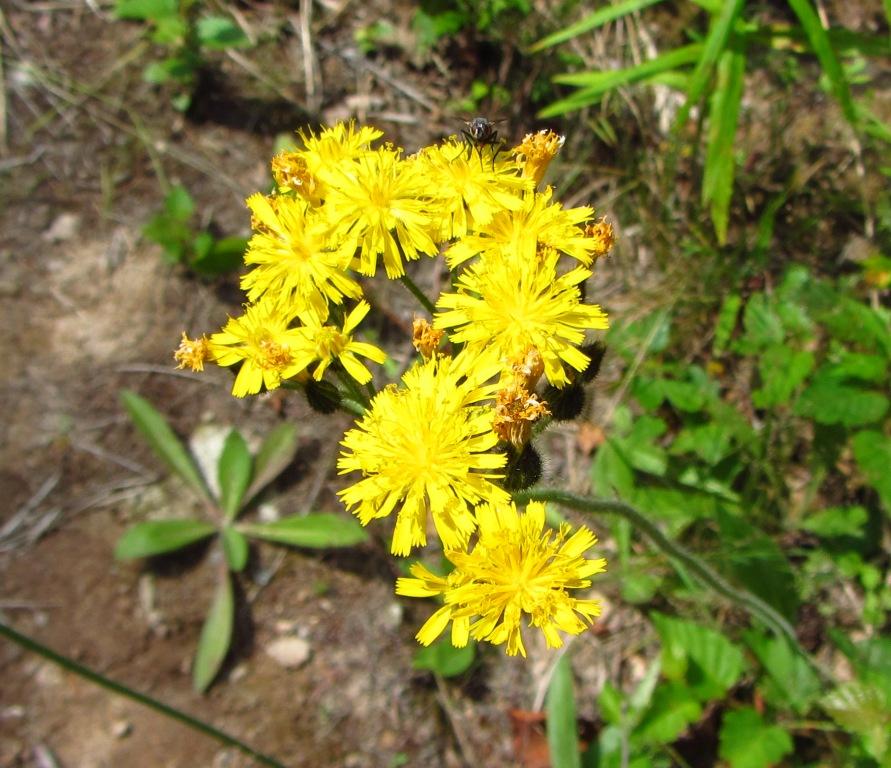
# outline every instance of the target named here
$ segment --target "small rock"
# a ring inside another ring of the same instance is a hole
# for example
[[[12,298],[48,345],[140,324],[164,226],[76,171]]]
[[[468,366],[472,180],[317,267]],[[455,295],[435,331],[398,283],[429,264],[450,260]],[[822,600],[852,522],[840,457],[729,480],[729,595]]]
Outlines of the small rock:
[[[236,683],[246,677],[248,670],[247,664],[242,663],[234,667],[228,676],[229,682]]]
[[[78,231],[80,224],[80,217],[76,214],[68,212],[61,214],[55,218],[47,230],[43,233],[42,238],[47,241],[52,242],[61,242],[71,239]]]
[[[283,637],[272,642],[265,648],[265,652],[275,661],[282,666],[289,669],[300,667],[308,661],[311,653],[310,644],[304,639],[297,637]]]
[[[132,723],[124,719],[118,720],[113,723],[111,728],[111,732],[114,738],[122,739],[130,735],[133,729]]]
[[[394,601],[388,605],[383,613],[382,620],[385,627],[390,630],[397,630],[401,625],[403,617],[404,609],[401,604]]]

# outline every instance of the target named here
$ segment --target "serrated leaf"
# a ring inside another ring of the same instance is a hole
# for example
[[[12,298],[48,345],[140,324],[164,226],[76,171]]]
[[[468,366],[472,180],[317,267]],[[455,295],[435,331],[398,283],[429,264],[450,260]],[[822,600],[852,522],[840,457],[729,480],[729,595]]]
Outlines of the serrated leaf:
[[[819,379],[812,382],[802,393],[795,407],[796,414],[812,419],[821,424],[839,424],[847,427],[862,426],[880,421],[888,411],[888,398],[882,393],[840,383],[827,379]]]
[[[568,656],[565,654],[560,657],[555,666],[548,690],[546,701],[547,723],[547,734],[551,768],[581,768],[581,758],[579,749],[575,699],[571,668]]]
[[[745,642],[750,647],[767,673],[759,687],[769,702],[778,708],[791,707],[798,715],[804,715],[820,692],[821,685],[819,679],[808,662],[792,648],[785,638],[777,636],[770,637],[755,631],[751,630],[744,633]]]
[[[730,763],[731,768],[768,768],[779,763],[784,756],[793,751],[793,743],[789,734],[779,726],[766,724],[760,715],[754,709],[746,707],[738,710],[726,712],[723,718],[719,739],[719,755]]]
[[[692,693],[702,702],[722,697],[738,679],[744,669],[744,658],[742,653],[732,642],[719,632],[690,621],[674,618],[654,612],[650,617],[662,641],[662,667],[664,675],[672,680],[684,680]]]
[[[230,647],[234,618],[234,598],[231,579],[227,572],[221,579],[202,629],[193,663],[193,686],[196,691],[203,692],[210,686],[220,669]]]
[[[781,344],[784,340],[784,330],[780,319],[764,293],[758,293],[749,298],[744,310],[743,319],[745,334],[736,346],[741,353],[748,354],[754,354],[770,346]]]
[[[216,16],[208,16],[199,19],[196,27],[198,38],[202,46],[215,50],[224,50],[237,47],[246,47],[251,45],[250,41],[241,28],[231,18]]]
[[[212,500],[208,491],[193,460],[161,414],[144,399],[131,391],[125,389],[120,395],[123,404],[137,428],[147,441],[157,456],[173,471],[181,477],[184,481],[204,498]]]
[[[813,352],[802,350],[795,350],[783,345],[774,345],[763,351],[759,358],[759,370],[763,386],[752,393],[752,404],[758,408],[772,408],[789,403],[794,393],[814,368],[815,360]]]
[[[889,469],[891,465],[891,438],[878,431],[866,430],[854,435],[852,442],[854,456],[859,467],[869,483],[877,490],[887,515],[891,515],[891,473]]]
[[[809,515],[799,523],[799,527],[824,538],[845,537],[843,536],[856,537],[862,535],[862,530],[868,519],[868,514],[865,508],[858,506],[848,507],[831,507]]]
[[[250,483],[253,463],[247,443],[239,432],[233,428],[229,433],[225,441],[218,463],[218,478],[220,490],[220,505],[227,523],[233,520],[240,509],[245,493]]]
[[[460,676],[470,668],[476,657],[476,643],[471,640],[465,647],[457,648],[452,645],[448,638],[443,638],[428,646],[418,649],[415,653],[412,664],[414,669],[430,671],[445,678]]]
[[[324,548],[347,547],[366,542],[368,537],[365,530],[355,518],[347,518],[331,514],[319,513],[302,516],[293,516],[269,523],[255,524],[238,524],[237,529],[246,535],[277,543],[308,548]]]
[[[646,712],[634,732],[633,737],[636,742],[651,745],[671,743],[681,735],[691,723],[696,722],[702,714],[702,707],[693,692],[682,684],[675,682],[661,683],[656,689]]]
[[[879,687],[871,683],[857,680],[840,685],[820,700],[824,710],[841,726],[861,736],[867,749],[876,760],[882,760],[888,753],[891,730],[891,704]]]
[[[251,500],[267,485],[275,479],[293,460],[298,448],[297,427],[288,423],[282,423],[275,428],[267,435],[254,460],[254,472],[252,481],[245,495],[246,500]]]
[[[147,557],[171,552],[203,539],[215,533],[217,529],[211,524],[205,521],[185,519],[146,521],[135,525],[128,529],[117,542],[114,554],[118,560]]]
[[[243,570],[247,562],[249,554],[249,547],[248,542],[244,535],[238,531],[228,526],[222,529],[221,534],[222,546],[225,557],[230,569],[235,572],[239,572]]]

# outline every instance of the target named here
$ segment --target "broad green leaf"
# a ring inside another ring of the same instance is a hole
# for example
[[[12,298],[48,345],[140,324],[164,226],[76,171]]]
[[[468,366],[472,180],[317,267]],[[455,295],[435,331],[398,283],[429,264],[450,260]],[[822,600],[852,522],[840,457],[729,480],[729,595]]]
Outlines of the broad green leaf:
[[[759,686],[767,701],[777,708],[791,707],[798,715],[804,716],[820,692],[821,685],[819,679],[808,662],[792,648],[785,638],[777,636],[770,636],[751,630],[744,633],[745,642],[751,649],[765,670],[766,674]]]
[[[250,500],[281,473],[293,460],[298,448],[297,427],[289,423],[282,423],[276,427],[267,435],[254,460],[254,471],[252,481],[245,495],[245,500]]]
[[[852,99],[847,79],[835,53],[826,30],[824,29],[817,13],[810,0],[788,0],[790,6],[798,18],[831,86],[832,91],[839,104],[846,119],[856,129],[859,125],[857,111]]]
[[[736,163],[734,151],[738,117],[744,82],[745,61],[744,40],[740,38],[720,55],[717,67],[717,80],[710,99],[708,119],[708,136],[702,190],[702,203],[709,208],[718,241],[722,245],[726,243],[729,218],[729,207],[732,194]]]
[[[201,632],[193,664],[193,686],[196,691],[203,692],[210,686],[220,669],[231,644],[234,615],[234,599],[231,578],[227,572],[221,580]]]
[[[756,293],[750,298],[745,307],[743,318],[745,334],[736,346],[738,351],[744,354],[756,354],[765,348],[773,345],[782,344],[784,340],[784,331],[781,320],[775,311],[766,295],[762,293]]]
[[[698,103],[708,85],[717,61],[726,48],[731,32],[744,5],[743,0],[725,0],[719,13],[712,17],[709,30],[688,87],[687,98],[676,116],[674,124],[674,132],[676,136],[686,123],[693,106]]]
[[[152,42],[172,49],[184,43],[189,33],[189,26],[186,20],[177,14],[154,19],[154,28],[151,35]],[[196,55],[186,50],[181,50],[176,57],[171,57],[168,61],[177,61],[188,68],[190,74],[194,74],[194,69],[198,62]]]
[[[233,428],[226,438],[218,463],[218,479],[220,490],[220,505],[225,517],[226,522],[233,520],[241,508],[242,501],[251,479],[252,467],[252,459],[247,445],[241,434]]]
[[[368,536],[364,529],[355,518],[347,518],[333,514],[319,513],[302,516],[293,516],[269,523],[243,524],[237,525],[237,529],[246,535],[269,541],[298,547],[315,548],[349,547],[367,541]]]
[[[178,11],[178,0],[116,0],[114,12],[117,18],[137,20],[155,20],[165,16],[176,15]]]
[[[880,392],[871,391],[821,378],[813,381],[802,393],[795,407],[796,414],[810,418],[821,424],[840,424],[847,427],[863,426],[880,421],[888,411],[888,398]]]
[[[857,537],[862,535],[862,530],[868,519],[868,512],[861,506],[853,506],[849,507],[831,507],[807,516],[799,524],[800,528],[811,532],[823,538],[847,537]]]
[[[182,185],[174,185],[164,198],[164,213],[173,219],[180,221],[188,221],[194,213],[195,207],[195,202],[187,190]]]
[[[243,570],[247,562],[249,554],[249,547],[248,542],[244,535],[238,531],[228,526],[222,528],[221,535],[223,551],[230,569],[235,572],[239,572]]]
[[[702,714],[702,706],[692,691],[679,682],[664,682],[656,688],[648,709],[632,735],[635,741],[650,745],[671,743],[681,735],[691,723],[696,722]]]
[[[568,656],[564,653],[556,662],[548,690],[546,702],[548,746],[552,768],[581,768],[581,761],[579,749],[575,699],[571,667]]]
[[[212,50],[224,50],[237,47],[246,47],[251,45],[250,41],[241,28],[231,18],[215,16],[209,16],[199,19],[196,28],[199,41],[203,46]]]
[[[190,263],[190,267],[197,272],[204,275],[213,276],[227,274],[238,269],[243,262],[243,258],[248,241],[241,237],[229,237],[216,240],[212,238],[208,248]]]
[[[740,308],[743,300],[739,294],[734,293],[725,297],[718,315],[715,328],[713,343],[713,352],[717,355],[723,354],[726,350],[737,323]]]
[[[887,514],[891,515],[891,465],[891,438],[878,431],[864,430],[854,435],[852,442],[854,456],[861,471],[868,481],[877,491]]]
[[[662,641],[662,670],[668,679],[678,681],[685,681],[690,691],[698,700],[703,702],[722,697],[730,687],[736,683],[744,668],[744,658],[742,652],[721,633],[688,620],[676,619],[654,612],[650,617]]]
[[[705,406],[705,395],[700,386],[692,382],[664,379],[661,384],[663,392],[666,398],[673,406],[679,410],[691,413],[699,412]]]
[[[640,604],[649,602],[659,590],[663,582],[662,576],[632,567],[623,570],[621,581],[621,594],[624,601],[631,604]]]
[[[726,424],[719,422],[710,422],[703,424],[686,427],[680,430],[671,446],[670,451],[673,455],[685,453],[692,453],[698,456],[708,464],[713,466],[725,458],[732,448],[733,434]]]
[[[122,560],[152,556],[171,552],[208,537],[216,532],[216,527],[205,521],[185,519],[169,519],[142,522],[131,527],[119,539],[115,548],[115,557]]]
[[[634,481],[633,470],[627,461],[616,448],[611,441],[607,441],[599,447],[592,463],[591,471],[592,489],[595,495],[606,498],[618,497],[628,499],[634,489]]]
[[[881,688],[868,681],[855,680],[841,685],[822,698],[821,703],[823,708],[839,725],[861,736],[868,751],[878,760],[882,760],[889,748],[889,736],[891,736],[891,705]]]
[[[719,739],[719,756],[730,763],[731,768],[767,768],[778,764],[784,756],[792,752],[794,747],[791,736],[779,726],[766,724],[760,715],[754,709],[746,707],[738,710],[729,711],[724,714]]]
[[[662,1],[660,0],[627,0],[613,5],[607,5],[589,14],[579,21],[538,41],[529,48],[529,53],[536,53],[589,31],[600,27],[613,20],[641,10]]]
[[[137,428],[145,438],[158,457],[173,471],[204,498],[211,499],[210,495],[193,460],[161,414],[152,407],[146,400],[129,390],[123,390],[120,395],[123,404]]]
[[[412,664],[414,669],[427,670],[446,678],[459,676],[466,672],[472,665],[476,657],[476,643],[472,640],[465,646],[461,648],[454,647],[448,638],[442,638],[429,646],[420,648],[415,652]]]
[[[876,383],[884,382],[887,376],[888,362],[885,358],[875,355],[862,354],[844,351],[838,361],[824,367],[823,374],[824,378],[840,381],[851,379],[867,382]]]
[[[759,358],[759,370],[762,382],[762,387],[752,392],[752,404],[758,408],[772,408],[789,403],[794,393],[812,371],[815,363],[814,353],[806,350],[794,350],[784,345],[774,345],[763,351]]]

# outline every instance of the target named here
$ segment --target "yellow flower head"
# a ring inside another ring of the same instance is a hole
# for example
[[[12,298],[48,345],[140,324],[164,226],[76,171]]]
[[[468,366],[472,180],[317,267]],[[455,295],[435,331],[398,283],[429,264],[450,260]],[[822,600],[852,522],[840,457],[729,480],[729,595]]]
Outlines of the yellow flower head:
[[[546,377],[551,384],[561,387],[569,382],[563,363],[583,372],[590,359],[576,347],[583,342],[586,329],[607,329],[607,317],[599,306],[582,304],[578,286],[592,274],[581,266],[558,276],[557,269],[558,253],[546,251],[533,261],[507,257],[491,257],[473,264],[462,272],[456,284],[458,293],[442,293],[437,304],[438,311],[433,326],[448,330],[452,341],[467,344],[470,351],[490,347],[510,365],[524,358],[533,347],[541,357]]]
[[[476,510],[479,529],[478,540],[471,551],[447,551],[446,556],[456,567],[447,577],[437,577],[418,562],[411,567],[412,578],[399,578],[396,587],[397,594],[416,597],[443,596],[445,603],[421,628],[416,637],[423,645],[430,645],[452,621],[451,641],[457,647],[465,646],[469,637],[497,644],[506,644],[507,655],[527,655],[521,634],[521,620],[527,615],[529,625],[542,631],[548,647],[559,648],[564,644],[559,632],[579,634],[590,626],[592,618],[601,614],[597,600],[572,597],[569,590],[590,588],[590,577],[605,570],[605,559],[586,559],[584,554],[597,540],[585,526],[573,532],[567,523],[557,531],[545,528],[545,509],[543,503],[529,502],[525,514],[520,514],[513,503],[492,502],[480,505]]]
[[[353,340],[352,334],[370,309],[370,305],[363,299],[346,317],[341,330],[337,326],[323,325],[325,319],[314,312],[308,312],[301,315],[304,325],[302,330],[306,343],[293,351],[294,364],[303,369],[315,361],[319,361],[313,373],[313,378],[320,382],[331,363],[338,360],[349,375],[360,384],[364,384],[372,380],[372,373],[356,356],[360,355],[380,364],[386,360],[386,353],[372,344]]]
[[[378,256],[382,256],[388,278],[398,278],[404,274],[403,258],[415,261],[421,254],[434,255],[439,251],[431,236],[433,225],[428,202],[431,186],[415,162],[402,160],[394,150],[382,149],[364,155],[353,162],[342,164],[323,175],[330,190],[325,206],[325,211],[339,238],[344,240],[344,251],[350,255],[358,249],[355,268],[364,275],[372,276],[376,273]]]
[[[309,167],[305,159],[300,153],[292,151],[285,151],[274,156],[271,162],[271,169],[273,178],[280,193],[295,192],[314,206],[318,206],[321,202],[321,186],[317,178],[310,172]]]
[[[488,223],[497,212],[505,209],[514,210],[522,206],[522,190],[531,188],[528,182],[517,176],[515,164],[503,159],[487,160],[483,163],[475,151],[468,151],[467,143],[452,137],[441,145],[428,147],[420,151],[417,161],[428,181],[429,188],[436,194],[441,219],[439,240],[448,240],[465,235],[469,229]]]
[[[249,242],[244,263],[257,266],[241,278],[241,287],[247,292],[249,300],[254,301],[266,293],[292,295],[310,305],[321,306],[329,302],[338,304],[346,297],[355,299],[361,297],[361,288],[346,272],[348,259],[330,248],[330,234],[327,222],[302,199],[286,197],[266,197],[258,193],[247,199],[256,232]]]
[[[445,255],[452,268],[477,255],[485,257],[490,255],[513,254],[522,260],[534,260],[536,253],[544,247],[551,248],[566,254],[587,266],[591,264],[596,243],[586,236],[581,224],[591,217],[593,209],[586,206],[565,210],[560,203],[550,203],[553,192],[551,186],[540,192],[530,192],[525,195],[522,207],[516,210],[503,210],[495,215],[489,223],[481,227],[478,233],[465,236],[449,248]]]
[[[200,372],[204,370],[204,363],[212,359],[212,354],[209,342],[204,334],[198,339],[191,340],[184,331],[179,347],[174,353],[174,359],[178,362],[177,369],[189,368],[193,371]]]
[[[519,382],[498,391],[492,428],[501,440],[510,443],[519,449],[528,443],[533,425],[539,418],[550,413],[546,404],[540,401],[535,393],[531,393]]]
[[[317,175],[322,171],[335,168],[345,161],[356,159],[371,151],[371,144],[383,135],[382,131],[370,126],[362,126],[357,129],[353,120],[346,123],[340,122],[331,127],[323,129],[317,137],[312,131],[297,131],[304,144],[304,148],[297,153],[304,159],[311,173]]]
[[[543,130],[536,133],[526,135],[521,143],[512,150],[523,178],[532,179],[536,185],[541,181],[551,161],[563,146],[565,138],[550,130]]]
[[[282,381],[298,374],[304,366],[295,363],[293,352],[304,343],[299,329],[290,329],[290,323],[298,313],[298,308],[274,299],[265,299],[258,303],[247,306],[243,315],[238,318],[230,318],[224,328],[211,336],[210,345],[214,359],[222,367],[243,363],[234,382],[232,393],[237,397],[258,393],[264,385],[269,390],[279,387]]]
[[[607,254],[611,249],[615,239],[613,227],[604,217],[597,221],[590,223],[585,227],[585,235],[592,240],[593,244],[592,255],[596,258]]]
[[[413,547],[425,545],[428,511],[444,545],[449,548],[463,547],[477,526],[471,507],[485,499],[507,501],[507,493],[490,481],[500,475],[493,471],[505,465],[506,455],[490,453],[498,441],[491,428],[491,410],[476,404],[492,396],[492,385],[483,384],[488,370],[476,377],[461,360],[436,356],[429,361],[417,364],[403,376],[404,388],[391,385],[377,394],[364,418],[345,435],[338,464],[341,474],[359,470],[364,477],[338,494],[363,525],[397,511],[391,552],[407,556]]]

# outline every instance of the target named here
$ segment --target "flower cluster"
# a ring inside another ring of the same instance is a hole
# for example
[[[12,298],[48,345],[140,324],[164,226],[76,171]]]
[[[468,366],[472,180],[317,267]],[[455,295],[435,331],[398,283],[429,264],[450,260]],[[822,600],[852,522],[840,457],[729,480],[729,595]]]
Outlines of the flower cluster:
[[[541,179],[564,139],[549,131],[531,134],[510,151],[451,138],[409,156],[389,144],[374,148],[382,132],[350,123],[301,135],[301,148],[276,155],[272,162],[273,192],[247,198],[253,224],[241,284],[249,300],[240,316],[230,318],[221,331],[193,341],[185,335],[175,357],[181,366],[201,371],[208,360],[236,371],[232,393],[240,397],[283,386],[305,388],[312,404],[314,383],[325,384],[332,403],[357,412],[357,423],[344,435],[338,469],[359,477],[338,495],[363,524],[393,515],[392,553],[407,556],[435,531],[454,570],[440,578],[418,564],[396,587],[400,595],[443,597],[444,604],[418,633],[419,642],[430,643],[452,622],[452,642],[461,646],[471,637],[506,646],[508,654],[525,653],[519,627],[524,614],[552,648],[562,644],[558,632],[580,633],[599,611],[595,601],[571,597],[570,590],[590,587],[590,576],[604,569],[604,561],[582,556],[595,540],[589,530],[546,529],[543,505],[531,503],[524,514],[515,508],[506,489],[520,487],[510,478],[530,454],[533,432],[553,414],[537,388],[559,393],[579,388],[592,362],[585,344],[588,332],[608,328],[605,312],[584,300],[583,288],[595,261],[612,247],[612,228],[588,207],[564,208]],[[404,281],[430,314],[414,320],[412,343],[420,356],[397,383],[376,391],[368,362],[384,363],[384,350],[358,338],[371,307],[362,288],[378,272]],[[432,303],[406,274],[407,262],[442,255],[452,275],[447,289]]]

